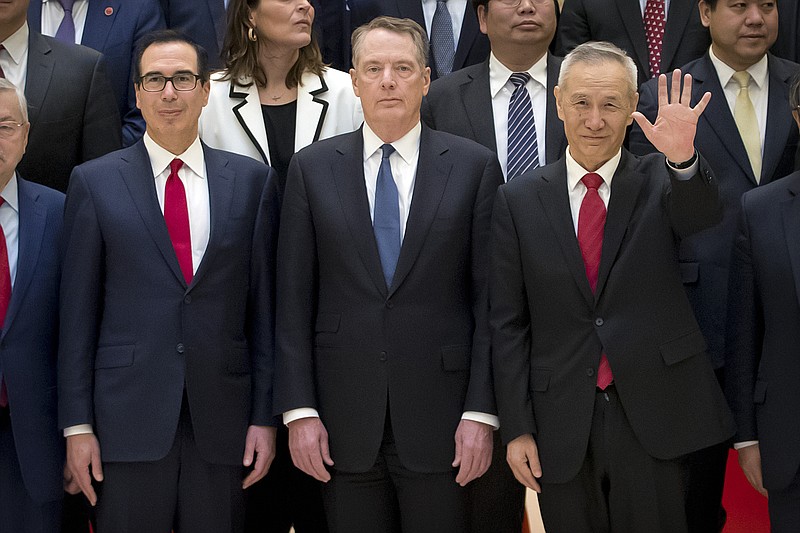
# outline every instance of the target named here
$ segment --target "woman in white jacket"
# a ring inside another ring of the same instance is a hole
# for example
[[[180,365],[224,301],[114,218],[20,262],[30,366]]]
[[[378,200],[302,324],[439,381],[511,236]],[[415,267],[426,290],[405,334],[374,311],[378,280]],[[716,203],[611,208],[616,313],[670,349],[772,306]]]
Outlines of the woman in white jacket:
[[[212,75],[209,101],[200,119],[200,133],[202,140],[210,146],[246,155],[270,164],[278,173],[282,191],[289,162],[293,153],[317,140],[352,131],[360,126],[362,119],[360,102],[353,92],[349,74],[324,66],[319,46],[312,33],[314,10],[307,0],[231,0],[228,7],[227,31],[223,51],[227,69]]]

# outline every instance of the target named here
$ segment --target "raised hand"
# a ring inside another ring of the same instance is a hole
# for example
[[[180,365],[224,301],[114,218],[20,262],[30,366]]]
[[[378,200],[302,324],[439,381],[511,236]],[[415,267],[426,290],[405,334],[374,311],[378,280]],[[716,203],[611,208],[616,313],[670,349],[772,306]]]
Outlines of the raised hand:
[[[654,123],[650,123],[646,117],[637,111],[631,115],[653,146],[662,153],[671,161],[678,163],[688,161],[694,155],[694,142],[698,119],[705,109],[711,97],[710,91],[705,93],[696,106],[690,107],[691,97],[692,77],[687,73],[683,78],[683,85],[681,89],[681,71],[677,69],[672,72],[672,81],[669,93],[667,87],[667,75],[661,74],[658,79],[658,115]]]

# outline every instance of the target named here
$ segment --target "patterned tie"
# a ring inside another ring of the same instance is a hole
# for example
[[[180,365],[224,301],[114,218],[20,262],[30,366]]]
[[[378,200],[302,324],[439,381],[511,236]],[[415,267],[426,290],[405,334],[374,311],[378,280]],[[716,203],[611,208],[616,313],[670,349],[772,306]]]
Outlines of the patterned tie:
[[[603,183],[602,177],[595,173],[587,173],[581,180],[587,190],[580,207],[578,225],[578,240],[585,266],[586,274],[593,294],[596,288],[601,257],[604,228],[606,217],[606,208],[598,193],[598,189]],[[613,381],[613,376],[606,354],[602,353],[597,373],[597,387],[603,390]]]
[[[647,0],[644,13],[644,21],[649,53],[649,62],[651,77],[656,77],[659,75],[661,66],[661,55],[665,25],[665,4],[664,0]]]
[[[384,144],[381,148],[383,153],[377,177],[373,218],[373,228],[387,288],[391,287],[392,282],[400,252],[401,243],[400,234],[400,221],[398,191],[392,173],[389,156],[396,150],[389,144]]]
[[[75,0],[57,0],[62,5],[64,12],[64,16],[59,26],[55,35],[55,38],[63,42],[75,44],[75,29],[73,15],[73,7]]]
[[[191,283],[193,277],[192,250],[187,201],[184,186],[178,175],[179,169],[184,165],[180,159],[173,159],[170,164],[170,174],[166,182],[164,200],[164,216],[166,224],[182,273],[187,284]]]
[[[1,225],[0,227],[0,327],[3,327],[11,296],[11,282],[7,246],[5,236]],[[0,408],[4,408],[8,406],[8,399],[6,385],[0,373]],[[4,203],[4,199],[0,196],[0,207]]]
[[[452,25],[452,20],[447,5],[447,0],[437,0],[437,4],[431,26],[431,31],[430,42],[436,66],[437,73],[439,77],[449,74],[452,70],[455,53],[455,49]]]
[[[512,73],[510,80],[515,87],[510,99],[508,113],[508,137],[507,182],[531,168],[539,167],[538,145],[534,118],[531,101],[525,85],[530,78],[528,72]]]
[[[760,183],[762,163],[760,131],[754,107],[749,94],[750,74],[746,71],[734,72],[733,79],[740,85],[734,108],[734,119],[744,145],[757,183]]]

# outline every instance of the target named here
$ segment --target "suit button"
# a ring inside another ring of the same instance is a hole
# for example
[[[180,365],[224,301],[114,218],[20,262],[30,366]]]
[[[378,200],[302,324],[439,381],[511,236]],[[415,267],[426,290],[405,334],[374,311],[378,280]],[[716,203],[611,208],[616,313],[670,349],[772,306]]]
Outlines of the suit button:
[[[179,343],[176,347],[176,351],[180,354],[183,354],[185,350],[185,347],[183,343]]]
[[[590,377],[594,376],[595,370],[592,368],[588,368],[586,371],[586,375]]]
[[[385,351],[380,352],[379,360],[381,361],[384,362],[387,360],[387,352]]]
[[[192,299],[191,295],[186,295],[184,299],[184,303],[186,304],[190,304],[192,300]]]
[[[393,302],[391,300],[387,300],[385,305],[388,309],[392,309],[394,306]]]
[[[599,327],[599,326],[603,326],[604,322],[605,321],[601,318],[599,317],[595,319],[595,325]]]

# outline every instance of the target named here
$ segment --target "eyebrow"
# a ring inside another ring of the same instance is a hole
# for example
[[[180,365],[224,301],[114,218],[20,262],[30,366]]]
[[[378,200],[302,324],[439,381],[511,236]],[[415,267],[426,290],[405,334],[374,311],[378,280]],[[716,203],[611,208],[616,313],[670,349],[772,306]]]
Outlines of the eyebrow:
[[[160,76],[166,76],[163,72],[157,71],[153,71],[142,74],[143,77],[157,75]],[[190,74],[195,75],[195,73],[190,70],[186,69],[182,70],[178,70],[171,75],[173,76],[181,74]]]

